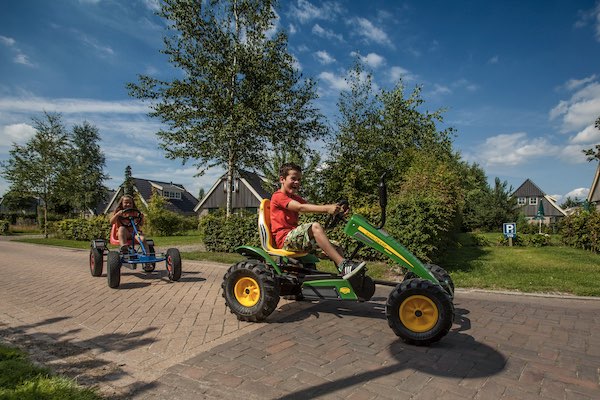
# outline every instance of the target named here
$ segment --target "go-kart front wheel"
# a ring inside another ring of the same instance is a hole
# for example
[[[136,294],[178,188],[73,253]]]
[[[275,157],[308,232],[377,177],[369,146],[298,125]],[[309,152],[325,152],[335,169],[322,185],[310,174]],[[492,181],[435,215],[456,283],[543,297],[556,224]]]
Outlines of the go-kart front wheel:
[[[174,248],[169,248],[166,253],[166,266],[169,280],[173,281],[177,281],[181,278],[182,270],[182,266],[180,253],[178,249]]]
[[[236,314],[238,319],[244,321],[257,322],[262,321],[268,317],[276,308],[280,297],[280,288],[273,274],[266,265],[260,262],[255,262],[243,261],[231,266],[224,276],[222,285],[223,293],[226,303],[232,313]]]
[[[386,305],[386,316],[390,327],[398,337],[407,343],[417,345],[427,345],[438,341],[448,333],[452,325],[454,317],[454,306],[449,296],[443,288],[426,280],[417,278],[403,281],[390,293]]]
[[[452,298],[454,295],[454,291],[455,289],[453,281],[450,275],[446,270],[439,266],[434,264],[425,264],[424,267],[431,272],[434,277],[439,281],[442,286],[450,296]],[[410,271],[404,276],[404,280],[419,278],[414,272]]]
[[[97,277],[101,276],[103,271],[103,251],[93,247],[90,250],[89,262],[90,266],[90,271],[92,276]]]
[[[121,261],[119,252],[115,251],[109,251],[107,255],[107,272],[108,286],[111,288],[117,288],[120,284],[121,265]]]

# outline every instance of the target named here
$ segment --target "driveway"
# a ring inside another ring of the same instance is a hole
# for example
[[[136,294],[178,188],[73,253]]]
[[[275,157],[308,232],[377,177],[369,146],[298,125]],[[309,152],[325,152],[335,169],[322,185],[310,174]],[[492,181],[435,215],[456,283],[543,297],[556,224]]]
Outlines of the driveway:
[[[35,358],[86,384],[97,384],[103,393],[114,397],[144,399],[190,399],[243,397],[249,399],[279,398],[284,399],[480,399],[600,399],[600,299],[538,296],[458,290],[455,301],[456,315],[454,327],[442,341],[430,347],[411,347],[396,339],[385,319],[384,306],[389,287],[378,288],[373,300],[365,303],[311,302],[282,302],[266,324],[241,323],[225,308],[219,287],[227,264],[184,261],[182,280],[171,284],[160,265],[153,274],[124,270],[119,290],[108,289],[105,275],[96,279],[89,274],[87,251],[32,245],[0,240],[0,338],[29,348]]]

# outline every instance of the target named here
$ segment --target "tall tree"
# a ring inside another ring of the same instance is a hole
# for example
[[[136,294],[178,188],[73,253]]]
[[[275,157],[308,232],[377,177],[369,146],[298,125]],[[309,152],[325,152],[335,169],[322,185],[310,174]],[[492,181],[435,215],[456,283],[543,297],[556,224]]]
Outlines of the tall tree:
[[[107,189],[103,183],[108,176],[104,173],[105,161],[105,157],[99,145],[100,138],[99,133],[97,128],[84,120],[83,124],[74,126],[71,138],[73,149],[69,158],[70,165],[69,174],[71,177],[72,197],[74,206],[81,211],[94,208],[100,200],[105,200],[107,193]]]
[[[25,194],[37,197],[41,200],[44,217],[44,233],[47,238],[47,214],[49,202],[58,189],[57,182],[65,174],[68,144],[68,133],[63,125],[59,114],[44,113],[45,119],[33,118],[33,124],[37,133],[24,145],[13,144],[8,161],[2,164],[3,170],[2,176],[11,184],[10,191],[20,191]]]
[[[284,143],[306,146],[306,138],[316,138],[326,134],[326,129],[321,121],[322,117],[312,103],[316,96],[314,81],[304,80],[294,68],[294,61],[287,48],[287,36],[280,31],[271,36],[275,14],[273,10],[274,0],[186,0],[164,0],[159,15],[168,21],[169,31],[164,39],[164,52],[174,67],[182,71],[181,77],[167,82],[140,74],[139,82],[127,84],[130,95],[153,102],[151,116],[159,118],[169,128],[158,133],[168,158],[181,158],[184,163],[193,159],[201,174],[209,167],[222,166],[227,172],[227,214],[231,213],[231,189],[234,172],[239,168],[256,169],[264,162],[269,151]]]
[[[127,165],[125,169],[124,176],[124,184],[123,182],[124,195],[128,195],[133,196],[134,194],[133,184],[132,171],[131,166]]]

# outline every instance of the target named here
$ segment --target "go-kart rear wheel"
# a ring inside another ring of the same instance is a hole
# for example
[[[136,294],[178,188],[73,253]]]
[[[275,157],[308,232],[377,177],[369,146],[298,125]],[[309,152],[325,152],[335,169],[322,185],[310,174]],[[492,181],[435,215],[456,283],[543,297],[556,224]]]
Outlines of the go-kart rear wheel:
[[[280,297],[280,288],[272,271],[263,262],[249,261],[243,261],[231,266],[224,276],[222,285],[223,293],[226,303],[232,313],[236,314],[238,319],[244,321],[257,322],[262,321],[268,317],[276,308]]]
[[[117,288],[120,284],[121,262],[120,256],[119,252],[115,251],[109,251],[107,255],[107,272],[108,286],[111,288]]]
[[[454,316],[454,306],[449,296],[443,288],[426,280],[418,278],[404,281],[397,286],[389,295],[386,305],[386,316],[390,327],[398,337],[407,343],[417,345],[427,345],[438,341],[448,333],[452,325]]]
[[[442,286],[450,296],[452,298],[454,295],[454,291],[455,287],[452,279],[448,272],[440,266],[433,264],[424,264],[425,268],[429,270],[440,283]],[[419,278],[414,272],[410,271],[404,276],[404,281],[410,279]]]
[[[90,263],[90,271],[92,276],[97,277],[101,276],[103,271],[103,251],[93,247],[90,250],[89,265]]]
[[[182,269],[181,258],[179,250],[175,248],[169,248],[166,253],[166,265],[168,276],[171,281],[178,281],[181,277]]]
[[[156,266],[156,263],[144,263],[142,267],[144,272],[145,272],[149,273],[154,271]],[[155,255],[155,253],[154,246],[150,245],[148,245],[148,253],[153,256]]]

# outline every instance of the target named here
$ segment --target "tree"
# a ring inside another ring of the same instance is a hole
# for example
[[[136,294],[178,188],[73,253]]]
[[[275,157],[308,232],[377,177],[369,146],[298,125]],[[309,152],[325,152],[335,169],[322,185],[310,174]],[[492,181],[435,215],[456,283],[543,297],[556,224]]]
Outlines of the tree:
[[[198,194],[198,199],[201,200],[204,198],[205,194],[205,190],[204,188],[200,188]]]
[[[24,145],[13,144],[8,161],[2,164],[3,170],[3,176],[10,184],[10,191],[19,191],[24,194],[40,198],[44,214],[44,233],[47,238],[47,213],[50,200],[58,189],[57,182],[65,174],[68,144],[68,135],[59,114],[44,113],[45,119],[33,119],[36,134]]]
[[[573,198],[571,197],[567,197],[564,202],[559,206],[564,209],[582,206],[583,200],[578,199],[577,197]]]
[[[127,165],[125,169],[124,176],[124,181],[123,185],[124,195],[128,195],[133,196],[134,194],[132,172],[131,166]]]
[[[100,139],[98,129],[86,121],[81,125],[76,125],[73,127],[72,140],[72,150],[69,159],[70,164],[69,169],[72,204],[81,211],[94,208],[99,201],[104,200],[107,194],[107,189],[103,183],[108,176],[104,173],[105,161],[105,157],[100,147],[99,142]]]
[[[266,33],[273,28],[273,0],[182,1],[178,0],[164,0],[159,15],[167,20],[169,32],[164,39],[164,52],[174,67],[182,71],[181,78],[165,81],[142,75],[138,76],[139,82],[128,84],[129,95],[152,102],[150,116],[159,118],[168,128],[157,133],[169,159],[195,160],[200,175],[209,167],[222,166],[227,172],[227,215],[231,213],[231,185],[236,169],[257,169],[278,144],[306,146],[306,138],[317,138],[327,133],[320,114],[311,104],[316,97],[314,81],[303,80],[293,66],[294,62],[287,49],[287,36],[281,31],[270,37]]]
[[[600,144],[596,144],[595,147],[588,149],[583,150],[583,153],[587,156],[587,160],[591,162],[592,161],[596,160],[600,162]],[[595,128],[600,130],[600,117],[598,117],[598,118],[595,122]]]

